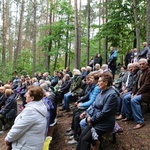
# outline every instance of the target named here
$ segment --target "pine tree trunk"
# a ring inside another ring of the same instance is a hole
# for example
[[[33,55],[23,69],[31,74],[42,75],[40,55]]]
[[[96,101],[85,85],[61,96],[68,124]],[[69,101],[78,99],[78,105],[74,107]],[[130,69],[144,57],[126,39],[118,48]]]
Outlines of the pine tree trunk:
[[[2,51],[2,71],[4,78],[5,76],[6,71],[5,73],[6,69],[5,71],[6,67],[5,69],[6,66],[6,57],[5,59],[6,55],[5,52],[6,54],[6,31],[7,33],[6,29],[7,31],[6,20],[6,10],[5,1],[4,0],[2,1],[3,15],[3,33],[2,38],[3,42]]]
[[[134,10],[134,18],[135,24],[136,38],[136,47],[139,52],[140,48],[140,36],[139,32],[140,32],[138,24],[138,19],[137,10],[136,5],[137,7],[136,2],[136,0],[133,0]]]
[[[34,32],[33,36],[34,34],[33,39],[33,66],[32,71],[33,69],[33,75],[36,70],[36,34],[37,36],[36,32],[37,34],[36,20],[36,13],[37,9],[36,11],[37,7],[37,4],[36,0],[34,0]]]
[[[146,40],[148,44],[149,48],[150,46],[150,0],[147,0],[147,4],[146,7],[147,5],[146,18]]]
[[[88,7],[87,12],[87,18],[88,16],[87,21],[87,31],[88,29],[87,36],[87,51],[86,64],[87,66],[89,64],[89,60],[90,48],[90,0],[88,0],[87,9]]]
[[[19,29],[18,36],[17,47],[15,51],[14,52],[14,70],[17,66],[18,56],[20,52],[21,54],[22,42],[22,26],[23,22],[24,10],[25,0],[22,0],[21,12],[20,17]]]

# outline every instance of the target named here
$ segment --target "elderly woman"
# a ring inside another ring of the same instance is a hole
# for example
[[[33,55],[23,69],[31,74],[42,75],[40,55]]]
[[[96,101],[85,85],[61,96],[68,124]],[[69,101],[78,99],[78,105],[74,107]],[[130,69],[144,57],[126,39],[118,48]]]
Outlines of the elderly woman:
[[[47,113],[47,109],[44,103],[41,99],[43,98],[43,90],[41,87],[37,86],[30,86],[29,88],[28,86],[27,92],[25,95],[27,104],[26,105],[25,109],[19,114],[15,120],[14,124],[11,129],[8,133],[5,139],[6,145],[8,146],[8,150],[11,145],[12,145],[12,150],[21,150],[19,149],[26,150],[32,149],[37,150],[41,150],[44,142],[46,131],[47,120],[46,119]]]
[[[99,88],[101,89],[101,92],[97,97],[94,103],[84,112],[80,115],[80,118],[85,118],[81,120],[87,124],[85,131],[84,129],[82,133],[80,136],[76,150],[90,150],[91,144],[94,144],[95,140],[97,140],[95,136],[93,136],[94,134],[99,136],[99,137],[103,134],[108,132],[112,132],[115,124],[115,116],[117,108],[117,94],[111,86],[112,84],[113,79],[111,74],[109,73],[102,73],[98,81]]]
[[[69,89],[69,92],[64,95],[64,104],[61,110],[60,108],[60,111],[66,110],[66,112],[69,112],[70,110],[69,106],[69,102],[72,97],[77,96],[82,92],[81,86],[82,82],[81,75],[80,77],[81,73],[80,70],[76,69],[73,70],[73,75],[74,75],[71,81],[71,85]]]

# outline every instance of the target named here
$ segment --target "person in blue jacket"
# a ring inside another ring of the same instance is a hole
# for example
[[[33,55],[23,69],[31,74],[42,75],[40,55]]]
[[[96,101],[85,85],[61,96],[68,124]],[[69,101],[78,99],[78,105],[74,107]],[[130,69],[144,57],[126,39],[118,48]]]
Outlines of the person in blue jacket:
[[[116,68],[117,55],[117,52],[112,45],[110,48],[110,52],[109,56],[108,65],[111,71],[112,71],[113,78],[114,80]]]

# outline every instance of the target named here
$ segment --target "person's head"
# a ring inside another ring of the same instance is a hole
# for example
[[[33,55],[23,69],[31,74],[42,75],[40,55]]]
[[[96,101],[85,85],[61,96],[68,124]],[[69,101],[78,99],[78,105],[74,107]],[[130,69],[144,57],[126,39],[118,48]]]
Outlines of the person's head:
[[[92,83],[90,79],[90,75],[87,75],[86,78],[86,84],[88,85],[92,84]]]
[[[100,70],[100,64],[95,64],[95,70]]]
[[[38,82],[37,78],[35,77],[34,76],[31,80],[32,83]]]
[[[66,81],[70,80],[70,75],[69,74],[65,74],[63,78],[64,81]]]
[[[39,101],[43,98],[44,94],[43,89],[41,87],[37,86],[29,86],[27,89],[27,91],[25,95],[26,99],[27,104],[28,103],[32,101]]]
[[[101,67],[103,71],[109,70],[108,69],[108,65],[107,64],[103,64],[102,67]]]
[[[98,79],[98,84],[101,90],[104,90],[111,86],[112,86],[113,80],[113,78],[111,74],[107,72],[100,74],[99,81]]]
[[[5,96],[8,97],[14,93],[12,89],[6,89],[5,92]]]
[[[1,88],[0,86],[0,93],[4,93],[5,91],[5,89],[3,85]]]
[[[86,70],[85,66],[84,68],[83,66],[81,69],[81,72],[85,72]]]
[[[114,47],[112,45],[110,48],[110,51],[113,51],[114,49]]]
[[[134,62],[132,68],[132,72],[137,72],[135,71],[139,70],[139,63],[138,62]]]
[[[73,70],[73,75],[78,76],[76,75],[81,75],[81,74],[80,70],[76,69]]]
[[[122,73],[126,71],[127,67],[126,66],[122,66],[120,70]]]
[[[86,69],[86,71],[91,72],[92,68],[93,67],[87,66]]]
[[[131,72],[132,70],[133,64],[131,63],[129,63],[127,67],[127,70]]]
[[[141,58],[139,61],[140,70],[144,71],[144,70],[148,68],[148,63],[147,59]]]
[[[11,89],[11,85],[7,84],[5,84],[4,87],[6,89]]]
[[[145,47],[147,46],[147,42],[143,42],[142,46],[143,44],[143,47]]]
[[[90,75],[90,79],[93,84],[97,84],[98,82],[99,77],[100,73],[96,71],[94,71],[89,74]]]
[[[45,92],[49,91],[49,87],[48,86],[45,82],[40,85],[40,86]]]

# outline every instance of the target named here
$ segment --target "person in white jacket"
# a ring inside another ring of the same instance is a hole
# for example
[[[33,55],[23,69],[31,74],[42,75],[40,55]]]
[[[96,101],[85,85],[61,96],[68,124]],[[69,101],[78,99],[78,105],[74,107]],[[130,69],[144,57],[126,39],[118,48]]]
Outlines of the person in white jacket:
[[[26,104],[25,108],[16,118],[14,124],[11,129],[8,133],[5,139],[5,142],[8,147],[8,149],[17,150],[42,150],[43,145],[46,133],[47,122],[46,118],[48,113],[47,114],[47,109],[44,103],[41,99],[43,98],[43,91],[41,87],[37,86],[30,86],[28,89],[26,94],[25,95],[27,104]]]

